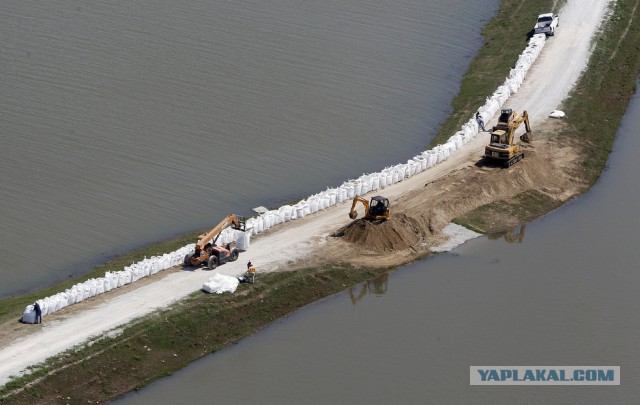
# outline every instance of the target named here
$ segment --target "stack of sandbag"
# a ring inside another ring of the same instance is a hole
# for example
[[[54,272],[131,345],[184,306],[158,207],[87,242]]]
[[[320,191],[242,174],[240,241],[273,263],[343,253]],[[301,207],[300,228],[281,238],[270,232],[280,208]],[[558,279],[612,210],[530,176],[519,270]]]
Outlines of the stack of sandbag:
[[[224,292],[229,292],[233,293],[238,288],[239,281],[236,277],[226,276],[218,273],[213,276],[206,282],[203,285],[201,289],[208,293],[215,293],[220,294]]]

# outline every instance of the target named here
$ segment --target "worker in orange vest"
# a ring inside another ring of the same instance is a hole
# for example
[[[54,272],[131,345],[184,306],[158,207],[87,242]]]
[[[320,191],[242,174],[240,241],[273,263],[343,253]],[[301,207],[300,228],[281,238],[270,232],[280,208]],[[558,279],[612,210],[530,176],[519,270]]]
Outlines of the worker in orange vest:
[[[248,268],[246,278],[248,282],[253,284],[254,282],[254,281],[256,270],[255,266],[249,263],[250,264]]]

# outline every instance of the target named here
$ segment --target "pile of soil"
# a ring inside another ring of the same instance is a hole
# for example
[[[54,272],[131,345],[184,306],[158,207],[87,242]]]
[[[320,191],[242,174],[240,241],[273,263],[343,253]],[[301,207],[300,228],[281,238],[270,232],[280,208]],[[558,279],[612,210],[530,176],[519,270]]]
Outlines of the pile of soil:
[[[370,250],[381,251],[393,251],[406,249],[414,245],[425,238],[427,232],[419,221],[404,214],[395,214],[389,219],[382,222],[376,223],[363,219],[359,219],[340,229],[336,235],[343,238],[346,241]]]

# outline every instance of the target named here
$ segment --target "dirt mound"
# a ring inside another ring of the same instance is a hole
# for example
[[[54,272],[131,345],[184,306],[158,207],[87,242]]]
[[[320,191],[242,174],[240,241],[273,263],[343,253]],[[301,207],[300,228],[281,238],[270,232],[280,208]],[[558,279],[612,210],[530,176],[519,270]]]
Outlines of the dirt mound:
[[[426,235],[425,227],[421,226],[420,222],[404,214],[395,214],[389,219],[380,223],[373,223],[364,219],[359,219],[340,229],[336,236],[342,237],[346,241],[365,248],[377,251],[387,251],[404,250],[424,239]]]

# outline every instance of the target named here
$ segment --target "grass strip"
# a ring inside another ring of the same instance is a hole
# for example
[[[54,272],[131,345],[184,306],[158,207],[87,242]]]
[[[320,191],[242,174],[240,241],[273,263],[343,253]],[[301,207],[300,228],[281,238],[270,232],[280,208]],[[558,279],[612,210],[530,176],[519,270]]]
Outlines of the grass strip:
[[[332,295],[350,287],[387,273],[389,269],[366,269],[347,266],[325,267],[259,275],[253,285],[241,284],[235,294],[206,294],[198,291],[173,307],[153,314],[128,326],[117,336],[100,338],[90,344],[55,357],[33,370],[31,374],[16,379],[0,390],[0,402],[10,404],[31,404],[64,399],[66,403],[104,401],[138,388],[184,367],[191,362],[234,343],[276,320],[310,303]]]

